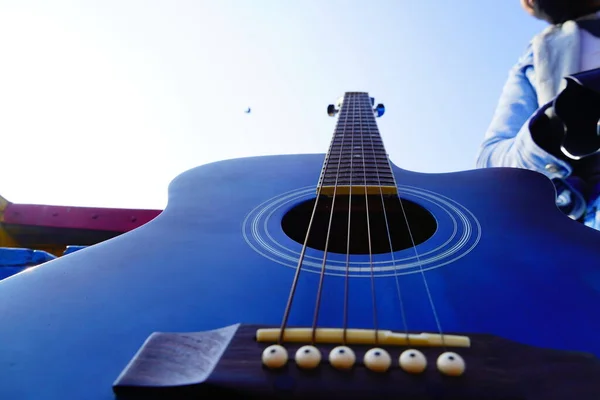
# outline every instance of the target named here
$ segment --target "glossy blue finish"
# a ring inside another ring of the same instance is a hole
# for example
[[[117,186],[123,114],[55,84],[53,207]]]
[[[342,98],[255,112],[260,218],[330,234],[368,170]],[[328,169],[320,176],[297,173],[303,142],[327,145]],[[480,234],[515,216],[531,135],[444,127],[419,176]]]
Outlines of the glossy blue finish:
[[[145,340],[154,331],[199,331],[227,326],[236,322],[279,325],[294,273],[294,255],[302,246],[290,240],[281,230],[280,217],[295,204],[314,195],[324,155],[297,155],[238,159],[206,165],[181,174],[169,186],[169,204],[165,211],[150,223],[118,237],[81,250],[0,282],[0,399],[113,399],[111,384]],[[518,169],[489,169],[443,174],[420,174],[393,167],[402,196],[429,208],[439,223],[433,238],[416,247],[426,272],[421,275],[413,249],[399,251],[393,255],[402,276],[384,269],[375,271],[378,327],[403,330],[396,280],[400,287],[409,330],[438,332],[424,281],[424,275],[443,331],[489,333],[540,346],[600,353],[598,309],[600,305],[600,233],[568,219],[555,207],[552,183],[540,174]],[[355,327],[373,328],[371,282],[365,256],[352,258],[353,277],[350,282],[350,324]],[[290,321],[291,326],[311,326],[318,280],[317,270],[322,252],[308,250],[306,271],[302,273]],[[342,326],[344,281],[336,269],[344,255],[332,255],[320,315],[320,326]],[[390,254],[376,257],[377,268],[392,265]]]

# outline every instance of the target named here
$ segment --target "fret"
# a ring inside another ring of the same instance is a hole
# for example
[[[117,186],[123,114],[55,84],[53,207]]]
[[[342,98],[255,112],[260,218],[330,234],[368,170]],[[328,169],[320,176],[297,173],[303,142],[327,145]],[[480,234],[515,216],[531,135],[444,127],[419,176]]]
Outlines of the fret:
[[[343,195],[352,194],[378,194],[393,195],[397,194],[396,184],[386,151],[377,126],[371,99],[367,92],[347,92],[342,100],[334,133],[329,150],[325,158],[318,185],[321,195],[333,195],[335,188],[335,193]]]

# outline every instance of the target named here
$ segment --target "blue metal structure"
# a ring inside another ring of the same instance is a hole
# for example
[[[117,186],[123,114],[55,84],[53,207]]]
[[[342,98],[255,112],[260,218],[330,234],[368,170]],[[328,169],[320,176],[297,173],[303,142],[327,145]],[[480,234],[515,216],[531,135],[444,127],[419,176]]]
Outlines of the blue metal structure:
[[[56,258],[57,257],[45,251],[22,248],[12,248],[0,247],[0,280],[23,271],[27,268],[41,264]]]
[[[184,172],[170,183],[168,206],[157,218],[139,228],[0,282],[0,371],[0,399],[113,399],[112,383],[152,331],[182,332],[215,329],[239,322],[280,326],[302,244],[291,239],[283,230],[281,220],[291,208],[315,197],[315,187],[325,155],[319,154],[245,158],[212,163]],[[503,168],[439,174],[418,173],[392,166],[400,196],[425,208],[435,219],[438,227],[430,238],[414,248],[374,255],[373,270],[366,255],[351,256],[349,296],[349,326],[372,329],[374,309],[381,329],[404,330],[397,288],[402,295],[408,329],[412,331],[489,333],[532,345],[600,354],[600,321],[596,316],[600,306],[600,233],[566,217],[556,208],[553,184],[542,175],[526,170]],[[308,248],[289,322],[290,326],[311,326],[324,251]],[[343,316],[345,254],[328,254],[319,326],[341,326]],[[376,308],[372,306],[371,275],[375,276]]]

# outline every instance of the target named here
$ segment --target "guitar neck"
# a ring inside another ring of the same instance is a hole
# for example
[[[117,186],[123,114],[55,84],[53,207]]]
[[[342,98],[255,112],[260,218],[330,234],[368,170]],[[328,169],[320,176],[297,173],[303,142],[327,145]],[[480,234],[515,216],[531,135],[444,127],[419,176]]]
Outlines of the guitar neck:
[[[397,193],[396,184],[389,161],[376,121],[373,108],[373,99],[365,92],[347,92],[338,103],[340,107],[338,118],[329,150],[324,162],[317,190],[321,195],[376,194],[392,195]]]

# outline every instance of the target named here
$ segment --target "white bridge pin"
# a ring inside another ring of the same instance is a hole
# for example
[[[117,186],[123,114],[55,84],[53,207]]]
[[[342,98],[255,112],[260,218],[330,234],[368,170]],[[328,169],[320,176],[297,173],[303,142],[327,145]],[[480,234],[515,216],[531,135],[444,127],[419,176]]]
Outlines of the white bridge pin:
[[[262,354],[262,362],[267,368],[274,369],[281,368],[287,363],[288,359],[288,352],[283,346],[279,345],[271,345],[264,350]]]
[[[321,354],[319,350],[315,347],[310,345],[306,345],[299,348],[295,355],[295,359],[296,363],[300,368],[305,369],[314,369],[320,364],[321,360]]]
[[[444,352],[438,357],[437,362],[437,367],[440,372],[446,375],[451,376],[459,376],[463,374],[466,368],[465,362],[461,356],[453,352]]]
[[[363,361],[366,367],[371,370],[375,372],[386,372],[390,368],[391,364],[391,358],[389,354],[386,350],[379,348],[373,348],[366,352]]]
[[[350,369],[354,366],[356,359],[355,353],[351,348],[344,346],[338,346],[331,350],[329,357],[329,361],[332,366],[337,369],[342,370],[346,370]]]
[[[427,365],[427,360],[425,356],[421,351],[413,349],[408,349],[401,354],[399,358],[399,364],[401,368],[405,371],[409,373],[416,374],[422,373],[426,369]]]

